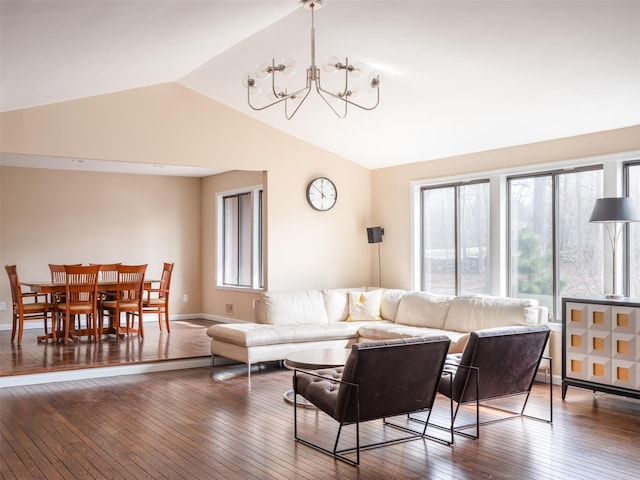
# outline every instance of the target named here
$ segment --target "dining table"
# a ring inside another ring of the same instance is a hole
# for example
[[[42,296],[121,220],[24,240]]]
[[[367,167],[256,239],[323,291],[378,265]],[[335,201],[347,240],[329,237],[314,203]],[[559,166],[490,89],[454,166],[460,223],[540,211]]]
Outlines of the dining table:
[[[64,294],[66,290],[66,284],[53,282],[50,280],[32,281],[20,281],[21,285],[29,288],[31,292],[49,295],[53,302],[53,297],[57,294]],[[104,294],[117,291],[118,282],[98,280],[98,292]],[[86,328],[82,329],[78,329],[70,330],[70,336],[75,337],[91,335],[93,332]],[[54,337],[55,322],[52,322],[52,332],[45,332],[46,335],[38,336],[38,342],[45,341]],[[99,335],[116,334],[116,329],[111,326],[106,327],[102,326],[98,331]],[[143,283],[143,290],[151,289],[154,283],[159,283],[160,279],[145,279]],[[64,332],[55,332],[56,338],[64,338]]]

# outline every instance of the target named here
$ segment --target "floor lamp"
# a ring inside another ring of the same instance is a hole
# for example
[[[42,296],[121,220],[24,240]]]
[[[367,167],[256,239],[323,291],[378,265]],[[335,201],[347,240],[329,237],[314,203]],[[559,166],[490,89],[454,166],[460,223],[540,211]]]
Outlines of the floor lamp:
[[[381,260],[380,247],[380,243],[382,243],[382,238],[384,234],[384,228],[378,226],[376,227],[367,227],[367,233],[368,243],[378,243],[378,255],[379,277],[379,285],[381,288]]]
[[[625,296],[617,293],[616,258],[616,254],[617,244],[623,228],[624,223],[640,221],[640,217],[631,198],[627,197],[611,197],[597,199],[595,204],[589,221],[593,223],[605,223],[606,228],[611,242],[612,250],[612,269],[613,275],[612,292],[605,295],[608,298],[622,298]]]

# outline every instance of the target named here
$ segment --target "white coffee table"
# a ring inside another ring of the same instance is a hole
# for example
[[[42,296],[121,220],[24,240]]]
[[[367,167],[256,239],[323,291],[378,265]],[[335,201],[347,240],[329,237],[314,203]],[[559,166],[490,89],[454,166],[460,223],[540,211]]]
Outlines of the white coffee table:
[[[284,359],[284,366],[289,369],[314,370],[337,367],[344,365],[351,351],[349,348],[328,348],[324,349],[320,349],[297,351],[286,355]],[[308,408],[316,408],[302,397],[294,401],[294,390],[290,389],[285,392],[284,397],[285,401],[292,404],[296,401],[297,405]]]

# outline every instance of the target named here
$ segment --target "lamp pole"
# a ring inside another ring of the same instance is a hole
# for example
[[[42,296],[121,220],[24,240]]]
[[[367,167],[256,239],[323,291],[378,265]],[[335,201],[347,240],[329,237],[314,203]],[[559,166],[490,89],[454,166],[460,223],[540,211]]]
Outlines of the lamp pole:
[[[618,228],[619,222],[612,222],[606,224],[606,228],[611,242],[612,250],[612,292],[605,295],[608,298],[619,299],[625,296],[617,293],[617,263],[616,254],[617,246],[620,235],[622,231],[622,228]]]

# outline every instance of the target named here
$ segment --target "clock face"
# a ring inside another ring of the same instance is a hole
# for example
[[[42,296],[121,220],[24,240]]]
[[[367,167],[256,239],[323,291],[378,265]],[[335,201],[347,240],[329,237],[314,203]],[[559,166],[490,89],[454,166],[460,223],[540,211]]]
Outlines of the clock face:
[[[335,205],[337,198],[337,190],[333,182],[327,178],[323,177],[319,177],[311,181],[307,187],[307,199],[311,207],[320,211],[325,211],[330,209]]]

